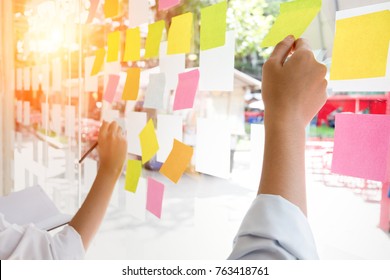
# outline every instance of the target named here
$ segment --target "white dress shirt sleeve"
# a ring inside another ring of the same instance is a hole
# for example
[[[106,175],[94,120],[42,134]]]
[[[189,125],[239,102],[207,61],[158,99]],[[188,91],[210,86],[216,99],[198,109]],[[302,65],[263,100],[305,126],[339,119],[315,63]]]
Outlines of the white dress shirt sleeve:
[[[0,213],[0,259],[23,259],[27,260],[38,259],[81,259],[84,257],[85,253],[81,238],[72,226],[66,226],[59,232],[54,235],[52,235],[48,232],[38,229],[32,224],[22,226],[8,223]]]
[[[233,250],[228,259],[264,259],[268,260],[277,259],[318,259],[318,256],[314,239],[309,225],[307,219],[298,207],[280,196],[274,195],[260,194],[256,198],[245,216],[236,236],[234,240]]]

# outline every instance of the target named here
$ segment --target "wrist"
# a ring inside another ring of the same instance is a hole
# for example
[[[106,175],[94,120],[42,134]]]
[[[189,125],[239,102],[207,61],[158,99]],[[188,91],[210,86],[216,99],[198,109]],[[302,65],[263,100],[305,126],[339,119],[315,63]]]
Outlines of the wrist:
[[[117,167],[114,167],[109,165],[103,164],[101,164],[99,165],[98,174],[104,175],[104,177],[112,178],[115,180],[118,178],[121,173],[122,169],[122,166],[121,168]]]

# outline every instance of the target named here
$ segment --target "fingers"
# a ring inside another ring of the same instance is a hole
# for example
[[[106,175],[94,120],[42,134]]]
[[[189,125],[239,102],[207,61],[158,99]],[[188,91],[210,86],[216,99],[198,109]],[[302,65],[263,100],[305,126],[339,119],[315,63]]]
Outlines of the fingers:
[[[108,127],[109,126],[108,122],[104,121],[103,122],[99,130],[99,135],[105,135],[107,133]]]
[[[290,53],[294,45],[295,40],[293,36],[291,35],[290,35],[276,45],[270,57],[271,60],[271,58],[275,60],[281,65],[283,65],[286,59]]]
[[[311,52],[311,48],[307,40],[303,38],[300,38],[296,40],[294,44],[294,51],[296,51],[302,49],[310,50]]]
[[[118,126],[117,122],[113,121],[114,122],[111,122],[108,128],[108,133],[111,134],[116,134],[117,132]]]

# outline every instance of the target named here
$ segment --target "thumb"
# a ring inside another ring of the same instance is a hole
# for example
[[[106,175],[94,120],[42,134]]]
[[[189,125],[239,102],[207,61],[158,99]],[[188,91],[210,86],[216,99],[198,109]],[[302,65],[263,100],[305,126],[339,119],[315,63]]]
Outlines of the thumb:
[[[270,57],[271,58],[275,60],[282,65],[283,65],[291,50],[294,45],[295,40],[294,37],[295,36],[290,35],[276,45]]]

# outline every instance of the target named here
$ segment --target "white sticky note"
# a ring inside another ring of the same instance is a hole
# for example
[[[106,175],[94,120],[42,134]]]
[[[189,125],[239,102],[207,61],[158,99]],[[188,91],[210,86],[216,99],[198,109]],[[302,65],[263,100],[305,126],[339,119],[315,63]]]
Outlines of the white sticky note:
[[[163,109],[164,107],[164,95],[166,92],[166,88],[165,83],[166,85],[165,73],[158,73],[154,74],[150,74],[149,77],[149,83],[145,94],[145,98],[143,106],[146,108]]]
[[[174,139],[176,139],[182,142],[183,135],[182,130],[183,132],[183,122],[181,116],[171,115],[157,115],[157,134],[159,145],[159,149],[157,153],[157,161],[164,163],[172,149],[173,145]]]
[[[23,103],[23,123],[25,126],[29,126],[30,124],[30,102],[26,101],[24,102]]]
[[[230,173],[230,163],[231,141],[230,122],[226,120],[213,120],[198,118],[197,121],[197,131],[195,152],[196,156],[196,171],[223,178],[228,178]]]
[[[119,110],[114,110],[109,106],[104,106],[105,109],[103,110],[102,115],[102,119],[106,121],[106,122],[110,122],[115,121],[120,117],[120,113]],[[110,104],[109,104],[107,105],[112,105]]]
[[[166,81],[166,90],[172,90],[176,89],[178,82],[178,74],[185,71],[185,54],[167,55],[167,42],[161,42],[160,49],[160,57],[159,64],[161,73],[165,73]]]
[[[129,11],[129,27],[132,28],[136,27],[142,24],[150,22],[149,21],[150,16],[149,7],[149,1],[147,0],[129,0],[129,5],[128,3]]]
[[[109,77],[109,75],[119,75],[119,74],[121,71],[121,66],[120,62],[110,62],[104,64],[104,90],[105,90],[108,83]]]
[[[20,100],[16,102],[16,119],[17,123],[22,123],[23,121],[23,101],[20,101]]]
[[[234,88],[234,64],[235,42],[235,36],[233,31],[228,31],[226,34],[226,43],[224,46],[204,51],[200,51],[199,65],[200,75],[199,86],[199,90],[204,91],[232,91]]]
[[[16,71],[16,90],[22,90],[23,88],[23,69],[21,68],[17,68]]]
[[[147,190],[147,180],[143,177],[139,178],[137,189],[135,193],[129,192],[125,192],[126,200],[126,209],[129,214],[133,217],[141,221],[145,221],[146,217],[146,212]]]
[[[85,91],[88,92],[97,92],[98,90],[98,75],[91,76],[90,74],[92,70],[93,65],[95,60],[95,56],[90,56],[92,57],[86,57],[85,60],[85,76],[84,74],[85,80]]]
[[[47,93],[49,91],[50,81],[50,69],[49,64],[43,64],[45,65],[41,65],[40,69],[41,83],[42,90]]]
[[[32,90],[35,91],[39,90],[39,79],[40,67],[36,65],[32,67]]]
[[[59,58],[57,58],[52,61],[52,90],[56,92],[61,92],[62,88],[61,86],[62,78],[62,66],[61,59]]]
[[[55,132],[60,135],[62,130],[62,124],[61,109],[61,105],[59,104],[54,104],[52,105],[51,114],[51,129]]]
[[[251,172],[252,180],[257,187],[259,185],[262,170],[263,162],[265,135],[264,125],[260,124],[251,124],[250,142],[251,152],[251,163],[250,168]]]
[[[75,133],[76,117],[76,111],[75,106],[71,106],[67,105],[65,108],[65,135],[69,137],[75,137]]]
[[[147,122],[147,114],[143,112],[128,112],[126,116],[125,123],[126,121],[126,128],[128,147],[128,153],[129,153],[141,156],[142,155],[139,137],[139,134],[145,126]]]
[[[25,67],[24,69],[23,67],[23,89],[26,91],[30,90],[31,73],[31,71],[29,67]]]

